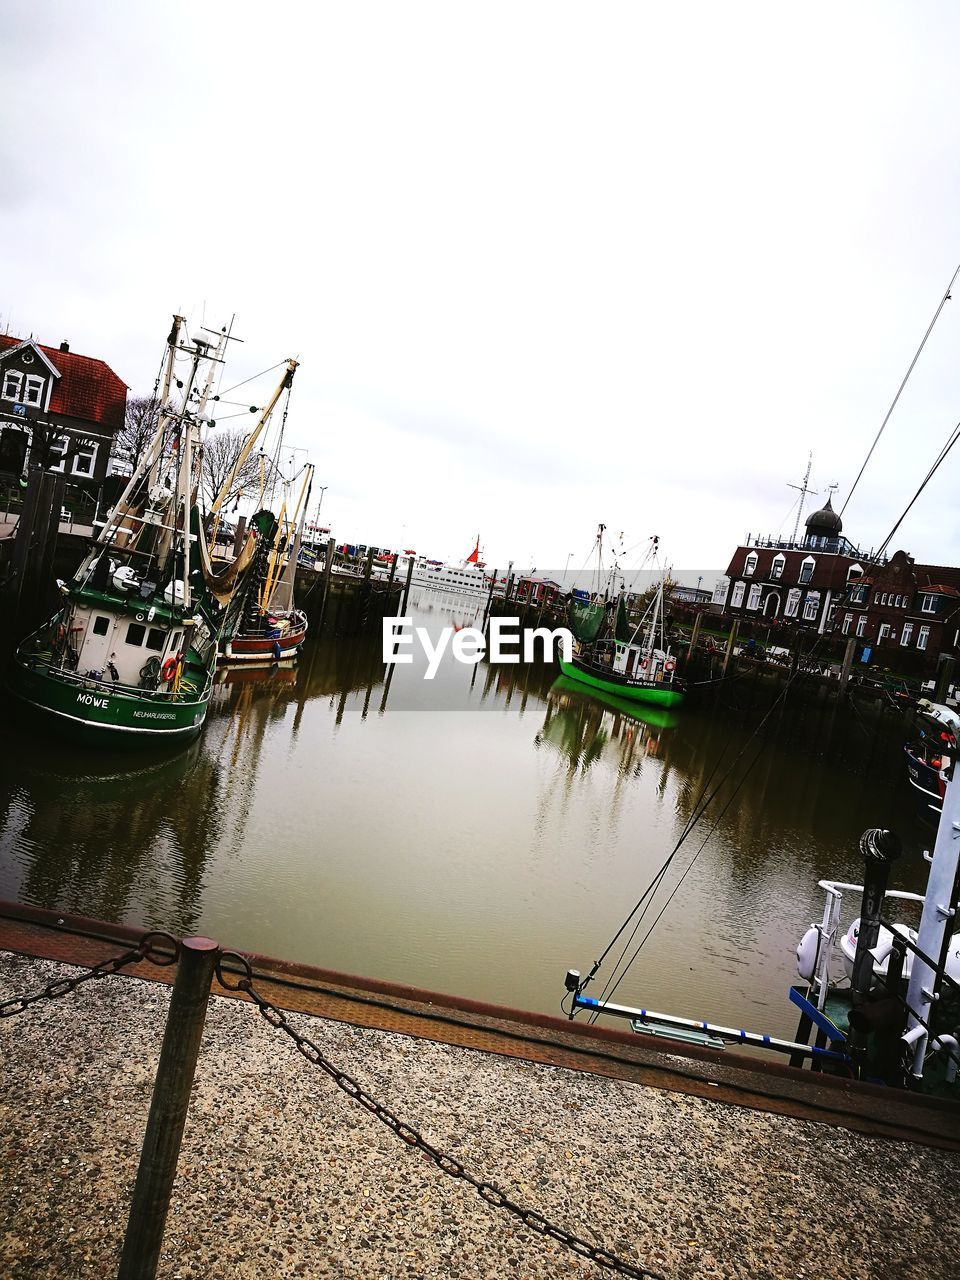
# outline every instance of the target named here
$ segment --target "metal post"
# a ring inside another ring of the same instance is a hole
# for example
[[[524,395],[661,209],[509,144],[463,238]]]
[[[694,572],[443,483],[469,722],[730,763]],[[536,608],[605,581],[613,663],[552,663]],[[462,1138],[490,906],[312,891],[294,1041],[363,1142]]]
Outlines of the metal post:
[[[153,1280],[156,1274],[204,1023],[211,984],[221,949],[218,943],[206,937],[191,937],[181,941],[177,978],[174,983],[118,1275],[118,1280]]]

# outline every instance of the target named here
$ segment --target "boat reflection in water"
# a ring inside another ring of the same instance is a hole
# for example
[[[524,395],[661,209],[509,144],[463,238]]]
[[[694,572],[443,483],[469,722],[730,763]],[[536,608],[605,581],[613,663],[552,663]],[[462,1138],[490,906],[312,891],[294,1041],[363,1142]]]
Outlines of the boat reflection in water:
[[[661,754],[661,733],[677,727],[680,722],[678,714],[668,709],[640,704],[597,690],[585,692],[582,684],[566,676],[559,676],[549,690],[546,719],[537,740],[554,747],[568,758],[572,768],[586,770],[603,755],[609,745],[618,755],[618,768],[622,773],[634,771],[642,758]]]

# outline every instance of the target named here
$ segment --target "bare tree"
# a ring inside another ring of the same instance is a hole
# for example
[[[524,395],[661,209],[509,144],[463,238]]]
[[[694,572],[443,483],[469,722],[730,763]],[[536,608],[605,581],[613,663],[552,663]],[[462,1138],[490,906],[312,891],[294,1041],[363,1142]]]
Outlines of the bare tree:
[[[201,472],[201,505],[206,515],[213,502],[230,478],[248,438],[248,433],[238,430],[215,429],[209,433],[204,444]],[[268,499],[273,469],[272,460],[255,448],[245,460],[231,481],[222,506],[226,511],[242,495],[256,499],[263,489]]]
[[[159,400],[152,396],[128,398],[124,424],[116,432],[112,449],[112,459],[117,470],[133,472],[156,433],[160,406]]]

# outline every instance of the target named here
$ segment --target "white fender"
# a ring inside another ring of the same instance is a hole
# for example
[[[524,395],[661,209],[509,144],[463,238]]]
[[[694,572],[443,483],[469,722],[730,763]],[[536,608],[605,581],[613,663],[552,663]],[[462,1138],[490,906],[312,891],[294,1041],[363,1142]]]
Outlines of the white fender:
[[[820,932],[818,927],[812,924],[803,936],[796,950],[797,966],[799,975],[803,980],[808,982],[812,981],[815,972],[820,943]]]

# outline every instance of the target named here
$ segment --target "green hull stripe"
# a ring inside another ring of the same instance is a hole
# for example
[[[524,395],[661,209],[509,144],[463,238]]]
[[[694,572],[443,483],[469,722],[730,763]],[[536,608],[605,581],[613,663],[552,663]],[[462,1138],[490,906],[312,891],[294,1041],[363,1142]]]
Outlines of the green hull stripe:
[[[559,664],[563,674],[569,678],[621,698],[650,703],[664,707],[673,707],[683,703],[684,693],[670,687],[640,686],[624,684],[595,675],[561,659]]]
[[[205,718],[209,699],[209,691],[198,699],[162,704],[155,700],[124,696],[98,688],[91,689],[75,682],[67,683],[15,662],[8,676],[8,690],[21,701],[37,711],[71,722],[99,736],[134,734],[156,738],[180,736],[199,731]]]

